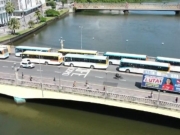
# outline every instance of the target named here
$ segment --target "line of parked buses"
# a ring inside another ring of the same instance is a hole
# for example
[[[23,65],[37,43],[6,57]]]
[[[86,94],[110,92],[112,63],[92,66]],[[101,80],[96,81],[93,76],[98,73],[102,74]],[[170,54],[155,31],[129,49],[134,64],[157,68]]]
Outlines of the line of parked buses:
[[[29,61],[33,63],[40,63],[52,65],[58,65],[63,63],[65,66],[78,67],[84,67],[94,69],[94,68],[101,69],[107,69],[109,65],[118,65],[119,67],[119,71],[130,73],[139,73],[143,74],[143,73],[145,69],[152,70],[169,72],[172,71],[176,72],[180,72],[180,59],[163,57],[156,57],[154,61],[150,61],[146,55],[132,54],[127,53],[105,52],[106,53],[99,55],[98,51],[90,50],[68,49],[61,49],[57,51],[59,52],[53,52],[51,48],[38,47],[22,46],[19,46],[15,47],[15,56],[20,57],[22,57],[22,61]],[[0,58],[5,58],[9,57],[9,53],[7,48],[1,46],[0,49]]]

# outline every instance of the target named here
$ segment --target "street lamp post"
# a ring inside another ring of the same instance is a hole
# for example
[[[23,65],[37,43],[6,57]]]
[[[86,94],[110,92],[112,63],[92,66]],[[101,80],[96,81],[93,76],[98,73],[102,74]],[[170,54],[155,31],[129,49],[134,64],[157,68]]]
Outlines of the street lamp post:
[[[58,67],[59,69],[59,91],[60,89],[60,72],[61,74],[60,70],[60,66]]]
[[[79,26],[79,27],[81,30],[81,51],[82,49],[82,32],[83,26]]]
[[[42,69],[41,71],[42,67],[41,69],[40,58],[40,54],[39,57],[39,64],[40,74],[41,82],[40,80],[41,83],[42,95],[43,98],[43,94],[42,83],[42,71],[41,73]]]
[[[158,90],[158,106],[159,106],[160,94],[160,90]]]
[[[64,43],[65,39],[64,41],[62,37],[58,40],[60,41],[61,49],[63,49],[64,45]]]
[[[127,50],[128,42],[130,40],[126,39],[127,44],[126,47],[126,52],[128,49]]]
[[[12,69],[14,70],[16,79],[16,84],[17,86],[18,76],[18,72],[20,68],[18,67],[16,67],[16,63],[15,62],[13,67],[12,65]]]

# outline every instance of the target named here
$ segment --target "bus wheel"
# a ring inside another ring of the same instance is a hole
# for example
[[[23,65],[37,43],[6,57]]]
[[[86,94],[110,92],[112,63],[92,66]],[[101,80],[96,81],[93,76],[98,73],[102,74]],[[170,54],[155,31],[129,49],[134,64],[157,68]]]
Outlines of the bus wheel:
[[[48,65],[48,62],[45,62],[45,65]]]
[[[124,72],[129,73],[130,73],[130,70],[128,69]]]
[[[74,66],[71,62],[70,67],[74,67]]]
[[[92,65],[89,67],[92,69],[94,69],[94,66]]]
[[[110,65],[112,65],[112,62],[109,62]]]

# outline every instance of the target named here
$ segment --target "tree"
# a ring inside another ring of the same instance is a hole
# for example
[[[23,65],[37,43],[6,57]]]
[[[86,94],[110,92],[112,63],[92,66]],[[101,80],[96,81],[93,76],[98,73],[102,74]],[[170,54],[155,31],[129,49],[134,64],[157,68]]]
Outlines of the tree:
[[[30,20],[28,23],[29,27],[32,28],[33,28],[35,24],[34,21]]]
[[[14,5],[9,1],[8,1],[5,6],[5,9],[7,13],[11,16],[12,16],[15,9]]]
[[[15,29],[19,29],[20,28],[20,24],[19,20],[15,18],[11,18],[8,23],[9,30],[10,28],[12,30],[12,34],[15,34]]]
[[[41,12],[38,10],[35,12],[35,16],[37,17],[37,24],[40,19],[41,17]]]
[[[67,0],[61,0],[62,4],[63,8],[64,6],[64,4],[67,3]]]
[[[50,5],[52,9],[56,9],[56,2],[54,1],[50,1],[49,4]]]

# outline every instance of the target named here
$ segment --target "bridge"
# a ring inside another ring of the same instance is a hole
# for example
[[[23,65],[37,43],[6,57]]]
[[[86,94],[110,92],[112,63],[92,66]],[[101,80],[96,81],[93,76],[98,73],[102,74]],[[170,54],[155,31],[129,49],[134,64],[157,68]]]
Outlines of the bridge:
[[[135,96],[130,95],[116,92],[108,91],[102,89],[96,90],[98,89],[88,88],[83,88],[83,86],[78,86],[72,87],[72,82],[66,82],[62,80],[58,80],[57,83],[50,80],[46,81],[39,82],[38,80],[32,81],[28,81],[25,76],[23,79],[17,76],[16,77],[17,73],[16,75],[12,75],[8,77],[2,76],[0,78],[0,94],[2,94],[14,97],[16,99],[24,99],[22,100],[29,99],[57,99],[68,100],[86,102],[106,105],[137,110],[142,111],[154,113],[167,116],[174,117],[180,119],[180,104],[167,101],[147,98]],[[61,84],[58,83],[61,82]]]
[[[165,3],[167,4],[161,3],[76,3],[74,4],[75,10],[118,10],[122,11],[126,14],[128,14],[129,11],[174,11],[176,15],[177,14],[180,14],[180,4],[176,3]]]

